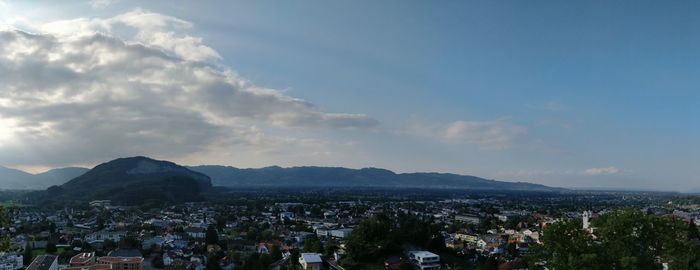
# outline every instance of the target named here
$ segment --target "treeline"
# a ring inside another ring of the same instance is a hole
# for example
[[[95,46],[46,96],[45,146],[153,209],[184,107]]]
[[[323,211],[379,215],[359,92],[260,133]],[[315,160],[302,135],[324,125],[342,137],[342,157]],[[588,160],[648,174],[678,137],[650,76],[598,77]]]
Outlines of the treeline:
[[[602,215],[593,220],[593,231],[583,230],[581,220],[577,219],[563,220],[547,226],[540,237],[542,244],[533,246],[530,256],[530,269],[540,269],[544,267],[555,270],[562,269],[661,269],[664,264],[668,264],[670,269],[700,269],[700,241],[697,228],[693,222],[687,222],[672,216],[658,216],[637,210],[621,210]]]
[[[424,249],[436,252],[444,250],[444,239],[439,232],[439,227],[429,220],[425,220],[412,215],[407,215],[399,212],[395,215],[391,216],[383,213],[375,215],[364,221],[354,228],[353,233],[349,238],[346,246],[348,257],[342,261],[342,266],[349,270],[360,269],[367,269],[369,265],[376,265],[382,263],[385,258],[392,256],[402,256],[407,249]]]

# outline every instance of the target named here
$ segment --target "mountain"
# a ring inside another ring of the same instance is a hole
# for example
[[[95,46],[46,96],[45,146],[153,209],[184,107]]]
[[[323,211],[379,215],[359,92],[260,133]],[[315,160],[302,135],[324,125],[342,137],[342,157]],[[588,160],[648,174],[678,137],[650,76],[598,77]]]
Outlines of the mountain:
[[[151,202],[178,202],[199,201],[203,199],[202,193],[212,188],[211,180],[208,176],[201,173],[195,172],[171,162],[156,160],[145,157],[132,157],[113,160],[99,165],[80,176],[73,179],[59,186],[49,187],[46,192],[51,198],[68,201],[111,200],[116,203],[130,205]]]
[[[555,191],[563,190],[542,185],[522,182],[510,182],[490,180],[474,176],[443,173],[402,173],[398,174],[385,169],[373,168],[353,169],[338,167],[298,167],[284,168],[275,166],[256,169],[240,169],[236,167],[204,165],[187,167],[193,170],[211,176],[213,185],[236,188],[244,186],[253,187],[273,186],[278,187],[303,186],[310,187],[387,187],[394,188],[398,187],[413,188],[445,188],[491,190]]]
[[[0,189],[25,190],[37,189],[37,190],[46,188],[53,185],[59,185],[79,176],[88,171],[88,169],[84,168],[73,167],[53,169],[39,174],[31,174],[20,170],[8,168],[0,166]]]

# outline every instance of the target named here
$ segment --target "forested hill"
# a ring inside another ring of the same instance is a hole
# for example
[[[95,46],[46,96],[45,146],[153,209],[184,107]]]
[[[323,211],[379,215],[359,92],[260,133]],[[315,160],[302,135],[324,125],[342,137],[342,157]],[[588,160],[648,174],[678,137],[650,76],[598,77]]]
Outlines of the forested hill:
[[[443,173],[395,173],[389,170],[376,168],[353,169],[338,167],[296,167],[284,168],[275,166],[256,169],[241,169],[233,167],[204,165],[188,167],[189,169],[203,173],[211,177],[213,186],[233,187],[262,187],[266,186],[283,187],[392,187],[419,188],[448,188],[502,190],[547,191],[557,191],[563,189],[536,184],[521,182],[511,182],[490,180],[474,176]]]

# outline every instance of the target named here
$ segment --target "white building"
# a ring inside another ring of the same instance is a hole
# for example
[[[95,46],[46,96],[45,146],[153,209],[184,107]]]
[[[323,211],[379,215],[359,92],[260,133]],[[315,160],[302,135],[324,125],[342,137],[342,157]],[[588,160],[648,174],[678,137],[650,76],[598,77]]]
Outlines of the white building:
[[[339,229],[335,229],[330,231],[330,236],[336,238],[345,238],[349,237],[352,233],[353,229],[351,228],[343,228]]]
[[[421,270],[439,270],[441,266],[440,260],[440,256],[430,252],[426,251],[409,251],[409,259]]]
[[[301,253],[299,258],[299,262],[304,270],[318,270],[322,269],[322,260],[319,253]]]
[[[23,255],[14,253],[7,253],[4,252],[0,253],[0,270],[15,270],[22,269],[24,265],[23,264]]]
[[[125,237],[126,237],[126,232],[122,231],[111,231],[103,230],[96,232],[92,233],[85,236],[85,240],[89,243],[100,242],[102,242],[106,240],[110,240],[115,242],[119,242],[120,241]]]
[[[583,227],[584,230],[590,228],[590,219],[592,215],[592,212],[590,211],[584,211],[582,215],[582,219]]]

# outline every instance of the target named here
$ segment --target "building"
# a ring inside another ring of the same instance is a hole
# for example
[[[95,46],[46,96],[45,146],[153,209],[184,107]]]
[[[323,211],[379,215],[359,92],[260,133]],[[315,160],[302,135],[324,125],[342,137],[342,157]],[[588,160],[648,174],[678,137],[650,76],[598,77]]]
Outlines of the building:
[[[409,251],[409,258],[416,267],[421,270],[439,270],[441,266],[440,260],[440,256],[430,252],[426,251]]]
[[[111,200],[95,200],[88,203],[90,207],[105,208],[111,206]]]
[[[318,270],[322,269],[322,260],[319,253],[302,253],[299,258],[299,262],[304,270]]]
[[[96,260],[94,252],[90,253],[84,252],[86,253],[80,253],[72,257],[69,262],[69,266],[72,267],[84,267],[96,264]]]
[[[114,231],[102,230],[97,232],[96,232],[86,235],[85,240],[89,243],[99,242],[103,242],[106,240],[110,240],[115,242],[119,242],[120,241],[124,238],[126,237],[126,232],[120,231]]]
[[[2,252],[4,253],[0,253],[0,270],[16,270],[21,269],[24,267],[23,262],[23,255],[15,253],[8,253]]]
[[[197,239],[201,239],[205,238],[206,234],[206,230],[205,228],[197,227],[187,227],[185,230],[185,231],[189,237]]]
[[[459,221],[468,224],[480,224],[482,219],[476,216],[468,215],[456,215],[455,218],[456,221]]]
[[[478,237],[475,235],[468,234],[464,233],[457,233],[454,238],[461,241],[472,243],[474,243],[478,241]]]
[[[589,229],[590,227],[590,219],[592,216],[592,212],[590,211],[584,211],[582,215],[582,219],[583,229]]]
[[[352,233],[353,229],[351,228],[343,228],[339,229],[336,229],[332,230],[331,229],[329,233],[331,237],[338,238],[345,238],[349,237]]]
[[[283,212],[281,213],[280,214],[280,220],[293,220],[295,216],[296,215],[292,212]]]
[[[28,270],[57,270],[58,268],[57,256],[53,255],[40,255],[32,261],[32,263],[25,269]]]
[[[108,256],[106,257],[101,257],[97,259],[98,264],[106,265],[110,265],[112,270],[143,270],[143,265],[144,257],[114,257]]]
[[[96,258],[94,253],[81,253],[72,257],[69,263],[69,267],[60,270],[139,270],[143,270],[143,261],[144,259],[138,251],[126,250],[116,250],[109,253],[110,256]],[[125,256],[121,256],[119,252],[124,253]]]

